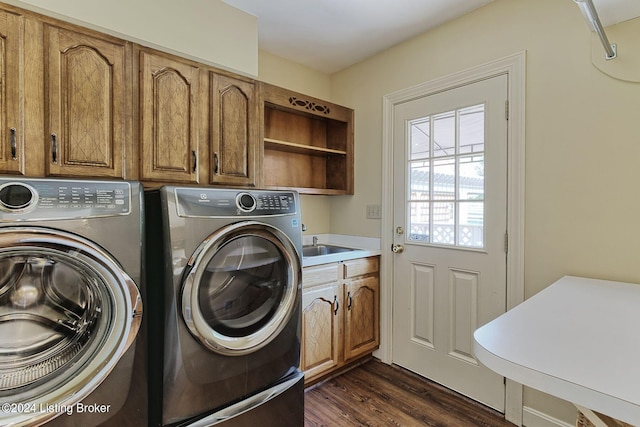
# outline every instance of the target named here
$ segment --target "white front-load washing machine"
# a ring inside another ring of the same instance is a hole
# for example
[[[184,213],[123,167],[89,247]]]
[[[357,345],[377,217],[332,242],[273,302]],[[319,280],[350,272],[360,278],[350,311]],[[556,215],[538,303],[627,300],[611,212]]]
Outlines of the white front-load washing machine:
[[[150,298],[150,402],[150,420],[152,426],[249,426],[274,427],[303,425],[303,375],[300,371],[301,261],[302,237],[299,200],[297,192],[209,188],[168,187],[146,193],[148,286]]]
[[[0,426],[88,427],[93,426],[143,426],[147,424],[146,344],[144,334],[140,332],[142,319],[143,204],[140,184],[126,181],[100,181],[57,179],[37,179],[2,177],[0,181]]]

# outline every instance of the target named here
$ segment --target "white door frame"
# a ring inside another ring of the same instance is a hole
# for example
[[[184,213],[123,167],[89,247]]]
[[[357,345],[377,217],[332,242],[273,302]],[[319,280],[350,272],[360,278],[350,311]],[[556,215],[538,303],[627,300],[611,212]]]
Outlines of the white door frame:
[[[507,143],[508,147],[508,171],[507,175],[508,209],[507,224],[508,242],[507,265],[507,310],[512,308],[524,300],[524,235],[525,197],[525,87],[526,51],[518,53],[466,70],[388,94],[383,97],[382,181],[381,282],[380,323],[380,348],[376,354],[384,363],[392,363],[392,355],[393,257],[390,248],[393,242],[393,196],[392,192],[393,168],[393,119],[395,105],[404,102],[498,75],[508,74],[508,91],[509,113]],[[522,385],[507,379],[506,388],[505,416],[507,420],[518,425],[522,425]]]

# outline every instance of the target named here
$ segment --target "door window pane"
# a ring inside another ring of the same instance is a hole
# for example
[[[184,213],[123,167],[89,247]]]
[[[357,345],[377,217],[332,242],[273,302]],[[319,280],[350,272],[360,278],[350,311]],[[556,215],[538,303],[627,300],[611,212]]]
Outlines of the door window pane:
[[[430,124],[431,122],[429,117],[415,122],[411,122],[409,126],[411,138],[410,157],[411,160],[421,159],[430,157]]]
[[[409,241],[467,248],[482,249],[484,245],[484,202],[485,190],[484,167],[485,131],[485,104],[479,104],[418,119],[409,123],[409,133],[407,166],[409,171],[408,218],[409,230],[408,237]]]
[[[459,199],[464,200],[484,200],[484,156],[482,155],[475,156],[461,157],[459,160],[459,172],[458,189]]]
[[[432,243],[447,245],[453,245],[455,241],[455,208],[456,204],[453,202],[440,202],[436,203],[433,203],[433,224]]]
[[[410,184],[410,194],[409,196],[410,200],[429,200],[430,196],[430,163],[423,161],[410,163],[410,174],[409,178]]]
[[[459,151],[461,154],[468,153],[484,152],[484,105],[482,104],[459,110],[459,119],[460,123],[459,130],[459,137],[460,141],[459,146]]]
[[[484,246],[484,204],[481,202],[461,202],[459,205],[459,217],[457,239],[457,245],[466,247],[481,248]]]
[[[433,161],[434,166],[433,189],[433,198],[439,200],[455,200],[456,196],[455,175],[455,158],[450,158],[446,159]]]
[[[455,154],[456,121],[455,116],[455,112],[451,111],[443,114],[440,114],[434,117],[434,137],[432,141],[433,149],[433,157],[447,156]]]
[[[409,239],[413,241],[422,242],[429,242],[429,236],[430,224],[429,220],[430,214],[430,202],[409,202]]]

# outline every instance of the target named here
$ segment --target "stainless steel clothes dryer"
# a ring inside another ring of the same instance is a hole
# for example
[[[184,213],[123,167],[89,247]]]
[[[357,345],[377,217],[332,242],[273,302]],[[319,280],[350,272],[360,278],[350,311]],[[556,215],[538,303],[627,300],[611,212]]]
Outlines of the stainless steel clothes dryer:
[[[302,241],[298,194],[291,191],[256,191],[204,188],[165,187],[145,194],[148,231],[149,294],[152,299],[150,343],[152,352],[150,378],[150,419],[152,425],[241,426],[258,423],[262,426],[303,426],[303,376],[298,369],[300,354],[301,254]]]
[[[141,325],[142,305],[143,203],[140,184],[129,182],[12,178],[2,177],[0,181],[0,426],[34,426],[44,424],[48,427],[95,426],[140,426],[147,424],[146,376],[144,335],[138,333]]]

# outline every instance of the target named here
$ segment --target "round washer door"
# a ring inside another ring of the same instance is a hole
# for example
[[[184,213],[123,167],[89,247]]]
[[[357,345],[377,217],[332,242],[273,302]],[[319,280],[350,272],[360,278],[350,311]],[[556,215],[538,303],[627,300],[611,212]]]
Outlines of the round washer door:
[[[300,301],[299,292],[301,285],[301,264],[299,256],[291,240],[280,230],[270,225],[255,221],[246,221],[224,227],[212,234],[200,244],[188,262],[183,277],[182,302],[182,314],[188,328],[194,337],[212,351],[226,355],[243,355],[256,351],[271,342],[282,330],[290,319]]]
[[[0,231],[0,425],[39,425],[65,412],[86,397],[106,378],[122,355],[134,340],[140,326],[142,310],[141,296],[135,283],[109,254],[89,241],[69,233],[54,230],[35,228],[7,227]]]

